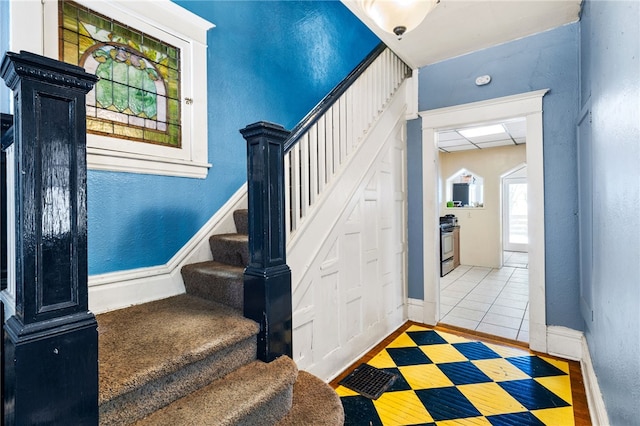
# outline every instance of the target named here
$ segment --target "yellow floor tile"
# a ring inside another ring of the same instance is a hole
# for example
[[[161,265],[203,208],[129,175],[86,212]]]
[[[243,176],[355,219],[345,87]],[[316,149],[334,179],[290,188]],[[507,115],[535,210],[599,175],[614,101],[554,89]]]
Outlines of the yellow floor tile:
[[[553,408],[549,409],[537,410],[532,410],[531,413],[539,419],[546,425],[553,426],[561,426],[574,425],[575,421],[573,411],[573,407],[569,406],[570,407]]]
[[[409,347],[415,347],[418,345],[405,333],[403,333],[399,336],[388,345],[387,348]]]
[[[513,357],[528,356],[531,354],[527,350],[523,349],[515,348],[516,347],[497,345],[498,344],[485,343],[485,345],[494,351],[498,354],[503,357]]]
[[[454,362],[459,362],[467,361],[467,358],[463,355],[454,347],[449,344],[439,344],[435,345],[428,345],[420,346],[420,349],[428,356],[431,361],[435,363]]]
[[[366,363],[372,366],[380,369],[387,368],[394,368],[396,367],[395,363],[386,350],[382,350],[382,351],[369,361]]]
[[[472,361],[472,363],[488,376],[488,377],[497,382],[509,380],[514,380],[529,379],[530,377],[525,373],[503,358],[498,359],[493,359]]]
[[[360,395],[360,394],[350,389],[343,386],[338,386],[335,390],[336,393],[340,396],[355,396]]]
[[[453,384],[447,376],[434,364],[425,364],[419,365],[400,367],[398,368],[413,390],[453,386]]]
[[[398,391],[385,393],[377,400],[373,401],[377,412],[384,426],[398,426],[412,424],[416,424],[433,422],[432,418],[419,399],[413,391]]]
[[[436,332],[446,340],[450,343],[460,343],[469,342],[469,339],[458,336],[457,335],[441,331]]]
[[[413,331],[426,331],[431,329],[426,327],[416,325],[412,325],[404,332]]]
[[[527,409],[514,398],[510,395],[496,383],[482,383],[480,384],[463,385],[458,386],[458,390],[485,416],[514,413],[527,411]]]
[[[554,393],[568,403],[573,405],[572,396],[570,376],[556,376],[535,378],[536,381]]]
[[[538,356],[561,370],[566,373],[569,374],[569,364],[565,361],[558,360],[540,355]]]

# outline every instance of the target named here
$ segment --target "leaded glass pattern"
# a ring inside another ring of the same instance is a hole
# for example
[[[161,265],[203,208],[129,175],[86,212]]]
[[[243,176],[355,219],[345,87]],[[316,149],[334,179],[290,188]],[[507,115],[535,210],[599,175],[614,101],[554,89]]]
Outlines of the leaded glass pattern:
[[[61,0],[59,4],[59,48],[61,61],[84,67],[86,71],[100,77],[95,87],[87,96],[87,132],[174,147],[181,147],[180,94],[180,49],[73,2]]]

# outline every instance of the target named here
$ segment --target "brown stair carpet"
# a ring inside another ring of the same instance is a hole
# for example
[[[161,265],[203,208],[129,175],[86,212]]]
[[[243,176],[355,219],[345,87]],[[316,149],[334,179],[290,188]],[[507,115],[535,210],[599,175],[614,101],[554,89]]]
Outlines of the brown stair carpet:
[[[98,315],[100,379],[100,424],[126,424],[142,417],[234,370],[256,359],[256,336],[259,326],[254,322],[245,318],[232,308],[189,295],[182,295],[99,315]]]
[[[344,423],[344,412],[342,404],[338,395],[332,388],[317,377],[304,371],[300,371],[296,382],[293,388],[293,405],[291,411],[276,425],[280,426],[299,426],[303,425],[324,426],[342,426]]]
[[[242,316],[244,301],[244,268],[248,261],[248,210],[238,210],[233,214],[238,234],[213,235],[209,240],[213,260],[184,266],[181,270],[187,294],[99,315],[100,425],[160,425],[183,426],[232,425],[289,426],[298,425],[341,426],[344,420],[344,411],[338,396],[331,387],[309,373],[299,372],[291,358],[281,357],[267,364],[256,360],[256,336],[260,326]]]
[[[257,425],[264,426],[273,425],[290,410],[292,403],[292,386],[298,373],[295,363],[289,358],[285,356],[268,363],[257,361],[240,368],[224,377],[158,411],[136,423],[136,426],[173,426],[177,425],[210,426],[242,425],[253,426]]]
[[[185,265],[181,271],[187,293],[209,300],[224,304],[236,309],[242,310],[244,305],[243,274],[245,268],[238,266],[234,266],[214,261],[208,261],[193,264]]]

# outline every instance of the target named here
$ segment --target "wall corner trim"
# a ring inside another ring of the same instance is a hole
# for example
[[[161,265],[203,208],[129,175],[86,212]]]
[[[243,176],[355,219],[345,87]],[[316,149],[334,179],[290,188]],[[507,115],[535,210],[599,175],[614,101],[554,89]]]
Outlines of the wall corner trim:
[[[583,352],[583,348],[582,344],[583,334],[582,332],[561,326],[547,326],[547,352],[551,355],[558,356],[567,359],[578,361],[582,360]]]
[[[604,401],[599,386],[591,358],[586,337],[583,334],[582,339],[582,352],[581,367],[591,421],[593,425],[599,426],[600,425],[605,426],[610,424]]]
[[[422,323],[424,322],[424,302],[422,299],[418,299],[408,298],[407,302],[408,312],[407,311],[408,319],[411,321]]]

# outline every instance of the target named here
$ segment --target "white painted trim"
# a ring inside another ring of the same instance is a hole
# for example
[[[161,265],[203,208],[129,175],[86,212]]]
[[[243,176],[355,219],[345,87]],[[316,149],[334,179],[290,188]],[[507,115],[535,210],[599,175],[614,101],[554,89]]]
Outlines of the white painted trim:
[[[155,157],[137,154],[105,150],[98,148],[87,147],[87,161],[91,165],[90,169],[95,170],[99,170],[161,175],[197,178],[205,179],[207,175],[208,170],[212,165],[209,163],[201,163],[197,161],[190,161],[160,157]]]
[[[424,309],[424,301],[420,299],[409,298],[407,302],[408,310],[408,318],[409,320],[422,323],[424,314],[423,315]]]
[[[590,355],[586,337],[582,336],[582,354],[581,367],[586,393],[588,406],[592,424],[595,426],[606,426],[610,425],[606,408],[599,386],[597,378]]]
[[[425,324],[436,324],[439,320],[439,249],[437,231],[440,204],[438,198],[439,163],[436,142],[436,133],[440,130],[491,121],[505,120],[510,118],[525,117],[527,122],[527,155],[529,194],[529,248],[530,348],[543,353],[547,352],[547,336],[545,290],[544,202],[543,146],[542,117],[542,99],[549,89],[545,89],[526,93],[421,112],[423,131],[423,182],[424,264]]]
[[[548,354],[576,361],[581,361],[583,354],[583,349],[582,344],[583,336],[582,332],[565,327],[559,326],[547,326],[547,342]]]
[[[185,293],[185,289],[180,270],[184,265],[213,259],[209,247],[209,237],[214,234],[236,232],[235,225],[233,219],[233,210],[247,208],[247,186],[245,182],[238,190],[166,264],[152,267],[89,276],[89,307],[92,312],[97,313],[109,311]]]
[[[406,120],[412,120],[418,118],[419,103],[419,69],[413,69],[411,78],[407,79],[406,92],[406,96],[407,110],[405,116]]]

